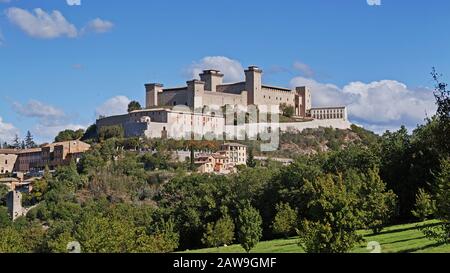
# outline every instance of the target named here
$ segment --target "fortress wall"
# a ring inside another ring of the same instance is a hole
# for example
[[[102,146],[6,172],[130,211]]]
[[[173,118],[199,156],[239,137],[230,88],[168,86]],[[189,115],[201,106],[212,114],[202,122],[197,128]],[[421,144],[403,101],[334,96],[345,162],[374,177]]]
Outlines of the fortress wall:
[[[240,125],[236,126],[230,125],[225,125],[226,133],[236,136],[244,136],[245,132],[249,137],[256,137],[260,133],[269,132],[269,127],[271,132],[275,132],[279,129],[283,132],[294,130],[301,132],[306,129],[316,129],[321,127],[339,129],[345,130],[351,128],[351,122],[342,120],[335,119],[337,120],[316,120],[307,122],[285,123],[260,123]]]
[[[280,105],[285,102],[288,106],[289,105],[295,106],[295,92],[291,91],[292,92],[280,90],[264,88],[264,86],[261,91],[256,95],[256,101],[255,103],[259,105]]]
[[[241,82],[239,83],[222,85],[218,85],[216,89],[218,93],[219,92],[224,93],[239,94],[243,91],[245,90],[245,82]]]
[[[188,88],[184,89],[180,89],[172,91],[162,91],[164,92],[158,94],[158,101],[159,105],[164,106],[184,105],[189,104],[188,100],[187,89]]]
[[[212,105],[220,107],[227,104],[232,105],[247,105],[247,92],[245,92],[245,91],[238,95],[236,94],[225,93],[213,92],[205,91],[202,95],[202,105],[210,106]]]

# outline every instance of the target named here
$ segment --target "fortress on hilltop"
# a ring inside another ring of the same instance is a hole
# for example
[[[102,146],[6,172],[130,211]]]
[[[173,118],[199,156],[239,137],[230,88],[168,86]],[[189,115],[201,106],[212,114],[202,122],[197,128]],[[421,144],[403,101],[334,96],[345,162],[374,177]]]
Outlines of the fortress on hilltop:
[[[301,86],[291,89],[263,84],[262,77],[263,71],[256,66],[250,66],[245,71],[245,81],[233,83],[223,83],[224,74],[217,70],[205,70],[199,75],[200,80],[196,79],[185,82],[187,86],[166,89],[162,83],[150,83],[145,85],[146,96],[145,109],[135,111],[122,115],[110,117],[104,117],[97,120],[97,129],[107,126],[119,125],[123,127],[126,136],[144,136],[152,138],[187,138],[192,134],[203,136],[207,134],[219,135],[228,131],[230,126],[242,126],[238,130],[247,130],[248,124],[230,124],[223,115],[210,109],[220,109],[226,106],[245,109],[250,106],[254,106],[259,111],[283,107],[292,107],[294,114],[294,118],[302,122],[294,122],[287,124],[277,124],[281,130],[291,127],[295,129],[322,127],[346,128],[350,126],[347,115],[347,110],[346,106],[316,108],[312,107],[312,92],[307,86]],[[258,123],[257,135],[261,129],[266,129],[272,125]],[[209,110],[203,112],[205,108]]]

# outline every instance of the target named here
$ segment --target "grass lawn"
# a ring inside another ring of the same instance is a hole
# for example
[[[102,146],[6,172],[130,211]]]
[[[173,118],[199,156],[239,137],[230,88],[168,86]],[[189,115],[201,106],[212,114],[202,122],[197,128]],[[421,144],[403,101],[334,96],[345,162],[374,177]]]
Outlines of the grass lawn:
[[[432,225],[438,223],[435,221],[428,221],[421,223],[409,224],[393,226],[385,229],[379,235],[374,235],[369,231],[362,231],[360,232],[364,237],[367,242],[375,241],[381,244],[381,251],[384,253],[450,253],[450,244],[439,244],[424,237],[423,233],[416,229],[417,225]],[[298,245],[298,238],[292,238],[261,242],[252,250],[252,253],[302,253],[303,251]],[[245,253],[244,249],[239,245],[234,245],[226,247],[205,249],[188,251],[184,253]],[[358,253],[369,253],[370,251],[366,249],[367,243],[356,248],[351,252]]]

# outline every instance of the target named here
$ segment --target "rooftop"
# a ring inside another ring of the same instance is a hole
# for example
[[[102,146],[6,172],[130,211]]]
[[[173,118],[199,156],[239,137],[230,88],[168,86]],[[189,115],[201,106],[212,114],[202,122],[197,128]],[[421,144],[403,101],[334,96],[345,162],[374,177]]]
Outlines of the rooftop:
[[[225,146],[238,147],[247,147],[247,146],[242,144],[236,143],[225,143],[221,146]]]

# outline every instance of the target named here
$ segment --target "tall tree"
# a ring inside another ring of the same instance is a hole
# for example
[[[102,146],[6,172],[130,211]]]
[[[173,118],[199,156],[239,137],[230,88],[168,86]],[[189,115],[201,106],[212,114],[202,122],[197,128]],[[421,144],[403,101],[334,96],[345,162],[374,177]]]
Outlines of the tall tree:
[[[141,110],[142,108],[139,102],[135,101],[131,101],[128,106],[128,112],[132,112],[137,110]]]
[[[436,101],[436,105],[438,106],[437,112],[437,116],[439,120],[439,125],[437,133],[439,141],[446,154],[449,155],[450,153],[450,138],[448,137],[450,134],[450,90],[447,90],[448,84],[441,81],[442,74],[438,73],[434,67],[431,74],[435,82],[435,89],[434,93]]]
[[[29,149],[31,148],[35,148],[36,146],[35,142],[34,141],[33,137],[30,131],[27,131],[27,133],[25,139],[25,147]]]
[[[21,144],[19,136],[16,134],[13,140],[13,148],[18,149],[22,148],[21,147]]]
[[[258,244],[262,236],[262,220],[261,216],[258,211],[249,204],[248,204],[240,211],[238,221],[239,219],[239,231],[238,238],[239,242],[244,249],[248,253]]]
[[[362,236],[357,233],[358,228],[362,227],[361,210],[358,206],[359,201],[356,195],[349,190],[343,180],[340,176],[325,175],[310,181],[306,181],[302,191],[309,197],[308,208],[309,219],[302,221],[301,227],[298,231],[300,238],[299,244],[307,253],[342,253],[347,252],[353,248],[356,244],[362,241]]]
[[[248,167],[253,168],[257,167],[256,166],[256,162],[254,158],[253,151],[253,147],[249,147],[248,152],[247,162],[246,162]]]

